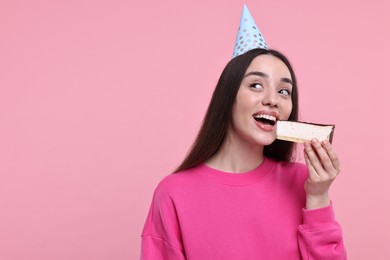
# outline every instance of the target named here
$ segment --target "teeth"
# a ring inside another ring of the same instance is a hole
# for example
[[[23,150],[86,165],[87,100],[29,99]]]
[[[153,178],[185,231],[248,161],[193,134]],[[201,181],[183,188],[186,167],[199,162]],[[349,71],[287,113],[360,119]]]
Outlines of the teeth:
[[[270,115],[262,114],[258,114],[253,116],[256,118],[262,118],[273,121],[276,121],[276,117]]]

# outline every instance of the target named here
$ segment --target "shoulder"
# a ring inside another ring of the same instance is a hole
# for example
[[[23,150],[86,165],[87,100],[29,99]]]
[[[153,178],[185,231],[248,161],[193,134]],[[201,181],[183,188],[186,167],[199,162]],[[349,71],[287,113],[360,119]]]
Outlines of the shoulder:
[[[286,170],[293,171],[302,171],[307,170],[307,166],[303,163],[299,162],[289,162],[277,161],[279,162],[275,162],[276,166]]]
[[[192,189],[199,184],[200,178],[198,174],[199,170],[199,167],[196,167],[176,173],[171,174],[166,176],[160,181],[155,190],[155,196],[160,197],[169,197],[176,196],[187,191],[188,189]]]
[[[293,177],[306,179],[309,173],[308,174],[308,169],[306,165],[302,163],[298,162],[290,162],[274,161],[274,168],[276,172],[279,172],[285,176],[287,175]]]

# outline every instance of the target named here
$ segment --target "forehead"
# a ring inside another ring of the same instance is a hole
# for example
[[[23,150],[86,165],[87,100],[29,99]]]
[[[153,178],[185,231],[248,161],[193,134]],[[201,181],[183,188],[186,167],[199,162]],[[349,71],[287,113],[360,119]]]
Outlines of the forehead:
[[[284,62],[278,58],[272,55],[266,54],[262,55],[260,55],[253,59],[246,72],[246,73],[256,71],[264,72],[264,73],[278,77],[286,77],[291,78],[291,74],[288,68]]]

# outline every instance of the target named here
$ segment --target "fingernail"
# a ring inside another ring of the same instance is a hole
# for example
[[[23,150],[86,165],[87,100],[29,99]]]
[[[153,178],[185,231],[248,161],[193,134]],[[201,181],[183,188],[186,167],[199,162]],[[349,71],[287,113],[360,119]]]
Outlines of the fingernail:
[[[313,140],[312,138],[312,143],[314,144],[318,143],[318,141],[315,137]]]

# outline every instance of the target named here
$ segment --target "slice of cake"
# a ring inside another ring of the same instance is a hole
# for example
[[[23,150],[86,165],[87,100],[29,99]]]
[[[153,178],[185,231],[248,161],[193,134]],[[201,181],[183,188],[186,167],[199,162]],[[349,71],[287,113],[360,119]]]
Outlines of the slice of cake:
[[[315,138],[319,141],[327,140],[331,143],[332,141],[335,125],[328,125],[309,123],[304,122],[284,121],[277,121],[277,139],[282,140],[294,142],[299,142],[303,143],[305,141],[309,141]]]

